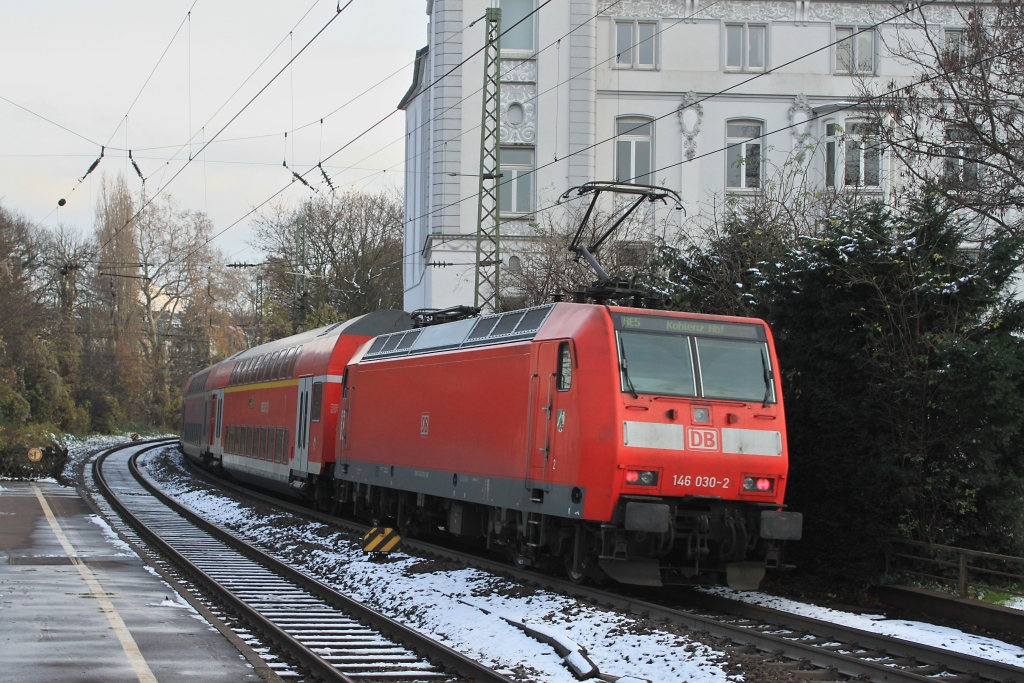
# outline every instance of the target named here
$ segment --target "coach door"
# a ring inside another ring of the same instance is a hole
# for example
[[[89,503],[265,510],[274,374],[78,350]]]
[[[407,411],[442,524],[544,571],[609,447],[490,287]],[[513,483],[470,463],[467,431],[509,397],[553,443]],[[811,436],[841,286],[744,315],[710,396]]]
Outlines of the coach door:
[[[541,491],[550,491],[552,471],[556,468],[571,398],[568,393],[571,386],[573,361],[569,342],[543,342],[534,357],[534,370],[531,374],[531,408],[529,429],[530,433],[526,487],[532,491],[535,499],[542,497]]]
[[[213,397],[215,408],[215,419],[213,435],[211,442],[213,445],[212,450],[216,453],[223,453],[223,441],[222,437],[223,429],[224,391],[222,388],[214,392]]]
[[[305,472],[308,468],[308,446],[310,422],[310,413],[311,393],[313,381],[311,375],[299,378],[294,451],[291,468]]]

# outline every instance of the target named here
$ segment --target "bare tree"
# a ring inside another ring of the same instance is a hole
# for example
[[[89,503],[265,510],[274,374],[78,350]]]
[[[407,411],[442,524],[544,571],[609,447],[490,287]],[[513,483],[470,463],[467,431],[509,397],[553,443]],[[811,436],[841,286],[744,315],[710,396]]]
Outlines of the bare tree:
[[[883,140],[911,187],[927,183],[956,206],[974,213],[978,226],[1022,231],[1021,210],[1024,206],[1024,110],[1020,99],[1024,91],[1024,52],[1019,44],[1024,30],[1024,3],[1020,0],[1004,0],[997,2],[956,3],[941,8],[924,7],[909,16],[913,24],[898,31],[889,51],[915,69],[917,75],[909,88],[890,83],[875,89],[862,84],[862,93],[875,118]],[[962,29],[948,29],[951,24],[962,24]]]
[[[392,193],[371,194],[352,192],[334,197],[312,199],[295,210],[279,205],[271,215],[257,220],[255,245],[267,254],[265,276],[268,308],[278,312],[277,334],[281,333],[280,314],[292,309],[297,323],[314,326],[345,319],[383,308],[401,308],[403,294],[401,277],[403,210],[401,200]],[[298,306],[292,306],[297,296]]]

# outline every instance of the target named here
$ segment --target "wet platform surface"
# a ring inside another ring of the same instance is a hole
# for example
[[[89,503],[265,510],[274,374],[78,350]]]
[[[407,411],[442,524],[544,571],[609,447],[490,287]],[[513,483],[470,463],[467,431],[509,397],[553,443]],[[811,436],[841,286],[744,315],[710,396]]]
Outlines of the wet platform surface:
[[[86,683],[154,682],[254,682],[262,680],[232,644],[181,599],[177,594],[97,517],[76,490],[51,482],[0,481],[0,681]]]

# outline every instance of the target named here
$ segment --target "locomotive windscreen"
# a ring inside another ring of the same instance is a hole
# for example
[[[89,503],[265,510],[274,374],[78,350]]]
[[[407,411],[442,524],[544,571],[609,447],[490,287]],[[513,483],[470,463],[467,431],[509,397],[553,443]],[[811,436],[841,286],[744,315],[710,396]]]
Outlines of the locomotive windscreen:
[[[771,362],[763,326],[755,324],[692,320],[659,316],[635,316],[615,314],[614,318],[618,341],[622,386],[624,392],[746,401],[775,402]]]

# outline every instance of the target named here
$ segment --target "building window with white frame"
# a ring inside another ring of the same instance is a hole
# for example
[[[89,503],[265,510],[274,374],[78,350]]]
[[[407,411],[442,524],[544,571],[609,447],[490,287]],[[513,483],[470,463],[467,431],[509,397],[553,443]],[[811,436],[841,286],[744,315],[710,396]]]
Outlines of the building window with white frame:
[[[535,0],[500,0],[501,17],[500,26],[502,33],[500,40],[501,50],[528,51],[533,51],[535,47],[534,17],[528,16],[533,12]]]
[[[731,23],[725,25],[725,70],[730,71],[765,71],[767,60],[767,25],[759,24]]]
[[[874,28],[849,27],[835,27],[835,74],[840,75],[870,75],[875,73],[875,32]]]
[[[617,182],[652,185],[651,175],[653,168],[653,123],[650,118],[636,117],[621,117],[616,120],[616,145],[615,176]]]
[[[947,145],[945,152],[943,175],[943,183],[951,189],[962,190],[976,189],[979,184],[979,164],[978,159],[982,153],[980,146],[970,144],[974,139],[967,127],[954,126],[946,129],[945,134]]]
[[[881,188],[882,164],[882,147],[876,127],[871,123],[863,121],[847,121],[845,130],[835,122],[826,122],[825,153],[825,178],[827,187],[838,187],[841,179],[841,186],[875,189]]]
[[[965,58],[967,50],[966,51],[965,33],[963,29],[946,29],[944,33],[944,44],[945,54],[952,64],[962,64]]]
[[[617,68],[642,69],[655,69],[657,65],[657,22],[618,20],[614,22],[615,57],[612,64]]]
[[[534,149],[530,147],[502,147],[500,153],[499,212],[503,215],[512,215],[530,213],[533,208]]]
[[[837,123],[829,121],[825,125],[826,134],[824,150],[825,154],[825,181],[826,187],[835,188],[837,175],[836,172],[839,154],[839,146],[841,143],[841,129]]]
[[[731,189],[760,189],[762,174],[763,125],[760,121],[732,120],[727,122],[726,156],[727,166],[726,188]]]

